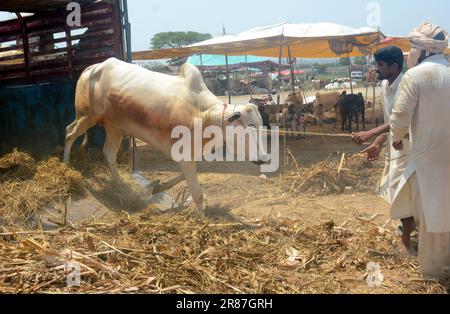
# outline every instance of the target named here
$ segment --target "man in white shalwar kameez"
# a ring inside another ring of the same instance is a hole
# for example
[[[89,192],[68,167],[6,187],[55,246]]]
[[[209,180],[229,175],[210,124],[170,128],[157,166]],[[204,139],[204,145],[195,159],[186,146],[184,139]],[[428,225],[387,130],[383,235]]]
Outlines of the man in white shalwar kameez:
[[[390,121],[390,127],[394,143],[394,148],[400,152],[403,148],[403,140],[411,127],[412,146],[408,158],[408,164],[399,184],[392,206],[393,210],[400,211],[412,210],[419,229],[419,246],[418,257],[423,277],[427,279],[441,279],[450,265],[450,111],[450,64],[448,56],[443,54],[448,45],[449,34],[438,26],[424,23],[411,33],[410,40],[412,48],[408,60],[409,70],[404,76],[400,84]]]
[[[398,153],[392,146],[393,141],[391,136],[386,134],[390,128],[389,121],[397,94],[397,91],[403,76],[402,72],[404,61],[403,51],[399,47],[390,46],[378,50],[374,55],[377,66],[378,79],[382,80],[382,101],[385,124],[372,130],[352,134],[353,142],[359,145],[373,138],[377,138],[366,150],[369,161],[378,160],[383,146],[386,142],[386,155],[385,168],[382,175],[378,192],[381,197],[391,204],[396,194],[397,189],[407,164],[407,156],[410,145],[409,139],[404,139],[404,150]],[[410,237],[413,230],[413,213],[408,207],[401,211],[391,211],[391,219],[402,220],[402,242],[406,248],[410,248]]]

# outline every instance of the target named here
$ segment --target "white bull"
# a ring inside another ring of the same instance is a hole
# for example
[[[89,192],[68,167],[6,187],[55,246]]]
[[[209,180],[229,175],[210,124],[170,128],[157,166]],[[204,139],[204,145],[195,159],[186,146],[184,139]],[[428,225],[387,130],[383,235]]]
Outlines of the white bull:
[[[314,112],[319,121],[319,124],[322,125],[322,123],[324,116],[325,112],[335,110],[335,116],[337,121],[338,115],[338,111],[336,107],[338,103],[340,94],[339,92],[319,92],[317,93],[316,94],[316,98],[314,102],[313,103]]]
[[[197,68],[186,63],[181,69],[179,76],[171,76],[154,72],[111,58],[104,62],[90,67],[83,72],[77,84],[75,101],[76,119],[67,129],[64,162],[69,163],[71,147],[78,137],[85,134],[85,140],[82,147],[87,144],[87,130],[97,124],[103,125],[107,134],[103,151],[115,181],[122,184],[116,165],[116,157],[124,136],[133,136],[147,143],[167,156],[171,156],[171,150],[176,141],[171,137],[173,128],[182,126],[194,130],[194,118],[201,119],[203,130],[209,126],[219,126],[223,129],[227,126],[262,127],[262,120],[256,106],[252,104],[236,106],[225,105],[208,90]],[[186,180],[191,194],[200,214],[204,215],[203,202],[203,194],[197,176],[195,158],[190,161],[181,161],[179,164]],[[258,149],[258,161],[268,161],[262,150]]]

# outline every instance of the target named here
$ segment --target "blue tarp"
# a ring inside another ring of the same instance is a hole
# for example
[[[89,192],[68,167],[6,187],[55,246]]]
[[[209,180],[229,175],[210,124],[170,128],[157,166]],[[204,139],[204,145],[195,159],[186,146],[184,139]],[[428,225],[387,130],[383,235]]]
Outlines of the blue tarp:
[[[200,55],[194,55],[190,57],[187,62],[196,66],[225,66],[226,62],[225,55],[207,55],[203,54],[200,59]],[[247,60],[244,56],[228,56],[228,64],[231,65],[243,63],[255,63],[260,62],[269,61],[269,58],[260,57],[254,56],[247,56]]]
[[[0,87],[0,156],[10,152],[14,148],[31,153],[36,159],[52,152],[58,147],[64,147],[65,141],[66,127],[75,120],[75,109],[74,102],[76,81],[71,80],[59,80],[53,82],[21,86]],[[104,137],[104,131],[102,127],[95,127],[89,131],[90,143],[99,148],[103,147]],[[78,142],[82,141],[81,137]]]

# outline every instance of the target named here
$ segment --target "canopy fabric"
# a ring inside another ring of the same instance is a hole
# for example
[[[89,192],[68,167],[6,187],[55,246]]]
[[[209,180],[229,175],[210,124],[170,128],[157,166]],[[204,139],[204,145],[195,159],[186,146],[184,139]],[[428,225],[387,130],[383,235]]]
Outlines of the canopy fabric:
[[[369,54],[377,44],[383,36],[378,30],[368,27],[357,29],[341,25],[329,23],[294,24],[286,23],[254,28],[236,35],[226,35],[217,37],[185,47],[168,49],[161,49],[137,52],[133,53],[133,60],[160,59],[188,56],[194,54],[227,54],[231,56],[253,55],[255,56],[276,58],[280,56],[280,51],[283,58],[289,57],[289,51],[292,58],[332,58],[344,56],[360,56]]]
[[[383,48],[389,46],[395,46],[401,48],[404,53],[408,53],[410,51],[411,47],[409,40],[407,37],[385,37],[381,42],[379,48]],[[450,55],[450,44],[449,42],[449,48],[445,51],[447,52],[445,53]]]

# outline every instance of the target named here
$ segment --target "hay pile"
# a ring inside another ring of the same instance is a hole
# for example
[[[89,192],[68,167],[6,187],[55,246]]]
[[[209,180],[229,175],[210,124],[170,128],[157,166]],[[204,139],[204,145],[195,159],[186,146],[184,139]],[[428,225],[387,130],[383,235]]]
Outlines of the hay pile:
[[[110,172],[101,153],[96,150],[90,150],[83,160],[79,162],[73,162],[70,167],[63,164],[60,157],[52,157],[37,163],[30,155],[15,150],[10,154],[6,155],[0,159],[0,225],[17,226],[24,228],[35,228],[40,216],[47,207],[52,204],[66,204],[67,200],[71,199],[76,196],[83,196],[87,193],[94,194],[110,205],[128,205],[126,200],[130,200],[131,206],[124,206],[125,209],[133,208],[142,203],[141,199],[134,193],[138,188],[131,177],[129,169],[121,166],[120,171],[122,177],[132,188],[125,190],[112,182]]]
[[[82,194],[84,190],[83,178],[79,172],[72,169],[59,162],[58,158],[51,158],[37,164],[32,157],[27,154],[19,152],[16,150],[0,159],[1,178],[0,195],[0,224],[7,225],[31,226],[35,222],[35,218],[43,211],[46,205],[52,202],[62,202],[75,193]]]
[[[368,162],[364,154],[347,155],[343,154],[340,160],[329,160],[317,163],[310,167],[299,167],[294,159],[293,170],[288,172],[282,176],[282,184],[289,189],[290,193],[298,194],[319,195],[342,194],[348,191],[353,192],[363,192],[374,191],[377,183],[382,173],[382,169],[373,167],[372,163]]]
[[[17,179],[27,179],[31,178],[35,174],[36,168],[36,164],[33,158],[29,155],[25,153],[20,152],[16,149],[10,154],[6,155],[0,159],[0,182],[2,182]]]
[[[301,220],[269,217],[249,223],[218,221],[203,221],[190,214],[174,214],[156,215],[148,213],[132,217],[124,214],[107,223],[95,222],[51,232],[17,233],[0,233],[0,293],[59,293],[63,292],[88,293],[353,293],[444,293],[446,283],[433,283],[421,281],[415,260],[399,260],[393,253],[394,232],[384,229],[380,222],[352,222],[338,226],[333,221],[315,226],[305,226]],[[379,263],[385,279],[380,288],[369,287],[366,283],[368,262]],[[80,287],[68,287],[66,266],[69,262],[80,267],[81,283]]]

